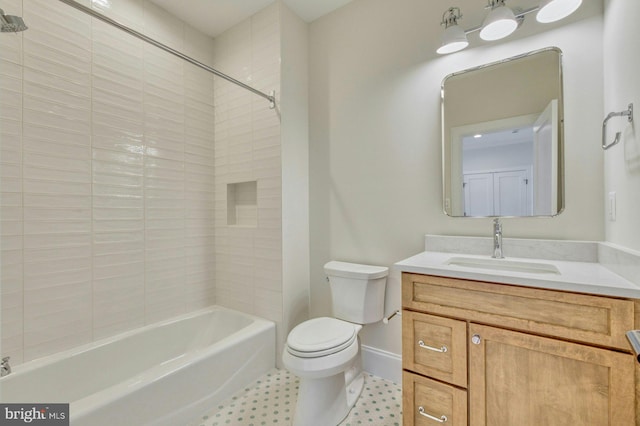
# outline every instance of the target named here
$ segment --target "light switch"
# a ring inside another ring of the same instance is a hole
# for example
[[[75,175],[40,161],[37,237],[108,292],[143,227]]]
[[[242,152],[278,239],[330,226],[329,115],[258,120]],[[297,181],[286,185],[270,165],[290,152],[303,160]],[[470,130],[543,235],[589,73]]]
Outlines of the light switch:
[[[614,190],[613,192],[609,192],[608,196],[609,200],[608,205],[608,213],[609,221],[613,222],[616,221],[616,193]]]

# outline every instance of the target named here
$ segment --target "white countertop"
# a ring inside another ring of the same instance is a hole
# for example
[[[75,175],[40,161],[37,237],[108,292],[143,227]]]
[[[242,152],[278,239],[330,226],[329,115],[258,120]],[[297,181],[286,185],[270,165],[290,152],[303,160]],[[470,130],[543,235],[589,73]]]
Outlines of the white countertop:
[[[479,268],[445,264],[451,257],[460,257],[480,259],[491,259],[487,256],[431,251],[426,251],[396,263],[395,268],[403,272],[407,272],[455,278],[467,279],[566,291],[620,297],[640,299],[640,286],[639,286],[612,272],[599,263],[593,262],[542,260],[508,257],[507,260],[515,261],[536,262],[555,265],[560,274],[544,274]]]

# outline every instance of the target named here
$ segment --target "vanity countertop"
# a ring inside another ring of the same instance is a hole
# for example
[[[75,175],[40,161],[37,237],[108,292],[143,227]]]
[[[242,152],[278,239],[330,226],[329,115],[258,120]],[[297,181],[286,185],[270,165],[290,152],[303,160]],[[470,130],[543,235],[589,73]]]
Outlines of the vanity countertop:
[[[511,271],[447,264],[453,258],[478,259],[482,261],[492,259],[488,256],[468,254],[458,254],[447,252],[425,251],[416,255],[396,263],[395,268],[400,271],[414,273],[492,282],[573,292],[619,297],[640,299],[640,287],[606,268],[602,264],[595,262],[542,260],[508,257],[506,261],[533,263],[538,262],[542,264],[555,266],[560,273],[534,273],[518,271]]]

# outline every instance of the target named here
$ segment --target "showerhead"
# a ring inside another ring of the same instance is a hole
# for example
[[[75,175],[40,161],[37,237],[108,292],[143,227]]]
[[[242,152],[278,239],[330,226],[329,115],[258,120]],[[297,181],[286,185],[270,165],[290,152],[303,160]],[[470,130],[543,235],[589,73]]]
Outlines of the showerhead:
[[[0,8],[0,32],[19,32],[28,29],[22,18],[17,16],[11,15],[5,15],[3,10]]]

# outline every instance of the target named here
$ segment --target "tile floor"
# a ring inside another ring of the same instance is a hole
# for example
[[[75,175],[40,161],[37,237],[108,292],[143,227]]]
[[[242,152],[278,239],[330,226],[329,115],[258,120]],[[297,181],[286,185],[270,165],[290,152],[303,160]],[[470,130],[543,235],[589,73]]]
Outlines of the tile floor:
[[[287,426],[291,425],[297,395],[298,383],[297,377],[285,370],[274,369],[219,405],[190,426],[253,426],[274,425]],[[374,376],[366,374],[364,388],[360,397],[346,419],[339,426],[355,426],[359,425],[380,426],[402,426],[402,416],[401,409],[402,405],[401,386]]]

